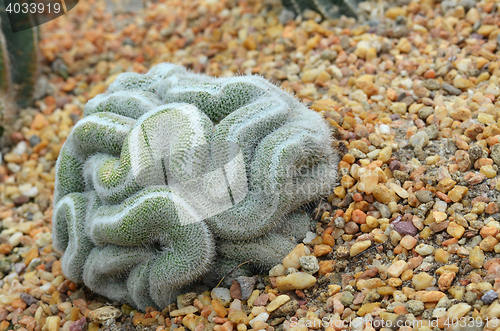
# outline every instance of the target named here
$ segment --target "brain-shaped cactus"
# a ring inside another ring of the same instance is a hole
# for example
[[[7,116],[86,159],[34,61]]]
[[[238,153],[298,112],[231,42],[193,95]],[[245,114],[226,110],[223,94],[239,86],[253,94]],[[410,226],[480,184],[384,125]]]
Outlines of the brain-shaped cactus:
[[[56,169],[53,228],[54,247],[65,252],[62,261],[63,272],[73,281],[85,283],[91,290],[117,301],[129,303],[141,309],[147,306],[164,307],[188,286],[200,279],[216,279],[239,263],[252,259],[252,267],[270,268],[282,259],[308,229],[309,219],[301,207],[330,192],[335,183],[338,158],[332,146],[331,131],[319,114],[308,109],[289,94],[260,77],[214,78],[189,72],[182,67],[170,64],[159,64],[144,75],[132,73],[121,74],[109,87],[108,92],[89,101],[85,108],[83,119],[77,123],[61,150]]]

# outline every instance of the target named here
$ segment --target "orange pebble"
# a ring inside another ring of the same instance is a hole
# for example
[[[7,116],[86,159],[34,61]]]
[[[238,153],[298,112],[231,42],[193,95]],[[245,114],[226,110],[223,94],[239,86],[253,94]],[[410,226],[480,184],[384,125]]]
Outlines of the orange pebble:
[[[359,224],[365,224],[367,215],[362,211],[358,209],[359,210],[354,210],[352,213],[351,219],[356,223]]]

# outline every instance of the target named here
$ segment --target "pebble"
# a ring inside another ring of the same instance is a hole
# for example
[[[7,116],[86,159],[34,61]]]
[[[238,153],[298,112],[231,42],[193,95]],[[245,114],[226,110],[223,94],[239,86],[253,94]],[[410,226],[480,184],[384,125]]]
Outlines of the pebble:
[[[446,83],[443,83],[442,82],[441,87],[450,94],[453,95],[461,95],[462,91],[458,88],[450,84]]]
[[[369,240],[366,240],[357,242],[352,246],[351,247],[349,253],[351,257],[355,256],[363,252],[371,246],[371,241]]]
[[[111,306],[106,306],[108,307],[104,307],[93,310],[89,313],[88,318],[92,321],[101,323],[107,320],[111,319],[115,319],[121,316],[122,314],[120,310],[116,308]]]
[[[310,274],[314,274],[319,271],[319,266],[317,258],[314,256],[308,255],[310,256],[303,256],[299,258],[299,263],[302,270],[302,271],[306,272]]]
[[[407,264],[405,261],[399,260],[395,262],[387,269],[387,274],[391,276],[396,278],[400,276],[406,269],[407,268]]]
[[[229,289],[221,287],[217,287],[219,288],[214,288],[211,293],[212,300],[213,299],[215,299],[219,301],[222,305],[226,307],[230,305],[231,297]]]
[[[306,289],[312,286],[316,283],[316,278],[309,274],[302,272],[298,272],[285,276],[281,276],[276,278],[276,282],[277,286],[280,291],[285,292],[298,289],[301,290]]]
[[[277,296],[266,308],[268,312],[272,312],[274,311],[283,305],[290,300],[290,297],[287,295],[279,295],[281,296]]]

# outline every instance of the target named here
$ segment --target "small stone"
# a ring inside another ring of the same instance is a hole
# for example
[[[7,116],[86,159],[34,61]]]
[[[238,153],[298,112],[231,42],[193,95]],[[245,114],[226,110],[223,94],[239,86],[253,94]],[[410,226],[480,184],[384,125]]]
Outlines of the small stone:
[[[417,242],[417,241],[413,236],[407,235],[401,239],[400,244],[403,247],[408,250],[410,250],[414,248]]]
[[[458,88],[464,90],[475,87],[475,84],[473,83],[469,80],[465,78],[459,77],[458,76],[454,79],[453,84],[456,88]]]
[[[57,331],[60,329],[59,326],[61,319],[59,316],[50,316],[46,318],[44,329],[46,329],[49,331]]]
[[[299,302],[296,300],[290,300],[272,312],[272,317],[276,318],[280,317],[293,316],[299,308]]]
[[[310,274],[302,272],[297,272],[299,273],[295,273],[285,276],[281,276],[276,278],[276,282],[278,289],[282,292],[284,292],[298,289],[301,290],[306,289],[312,286],[316,283],[316,278]]]
[[[361,253],[367,249],[371,246],[371,241],[369,240],[363,240],[365,241],[360,241],[355,243],[350,249],[350,256],[352,257],[357,255]]]
[[[292,267],[297,269],[300,267],[299,258],[305,255],[305,247],[303,243],[299,244],[283,259],[283,263],[282,263],[285,269]]]
[[[414,236],[418,233],[418,230],[412,222],[408,221],[400,221],[393,225],[394,229],[394,230],[403,235],[407,235]]]
[[[391,110],[394,114],[398,114],[402,115],[406,114],[407,110],[407,106],[405,103],[401,102],[396,102],[398,103],[394,103],[390,108]]]
[[[424,302],[424,303],[429,302],[438,302],[441,298],[446,297],[446,294],[442,292],[438,291],[419,291],[415,293],[414,298],[416,300],[418,300]]]
[[[454,186],[452,190],[448,192],[448,197],[454,202],[460,202],[465,194],[467,193],[468,189],[467,187],[457,185],[455,186]]]
[[[271,277],[275,277],[282,276],[285,274],[285,268],[282,264],[278,264],[272,268],[271,269],[269,272],[269,276]]]
[[[16,206],[20,206],[29,202],[30,198],[26,196],[22,195],[13,200],[14,205]]]
[[[314,256],[308,255],[310,256],[303,256],[299,259],[299,263],[302,270],[307,273],[312,274],[316,273],[319,269],[318,259]]]
[[[470,265],[477,269],[483,268],[482,267],[484,263],[485,257],[485,256],[483,252],[479,246],[477,246],[470,252],[469,257]]]
[[[491,236],[488,236],[482,240],[479,245],[479,246],[483,251],[487,251],[489,252],[493,251],[495,246],[498,244],[498,240]]]
[[[92,321],[101,323],[107,320],[111,319],[115,319],[121,316],[122,315],[121,310],[111,306],[106,306],[90,311],[92,312],[89,312],[88,318]]]
[[[425,87],[429,90],[433,91],[435,90],[439,90],[441,87],[441,85],[437,80],[433,79],[429,79],[422,81],[422,85]],[[461,91],[460,92],[461,94]]]
[[[316,256],[323,256],[328,254],[332,252],[332,247],[328,245],[322,244],[318,244],[314,246],[314,250],[313,251]],[[333,242],[334,245],[334,240]],[[331,239],[333,240],[335,239]]]
[[[413,276],[412,280],[412,284],[414,285],[415,290],[422,290],[434,285],[435,281],[434,277],[425,272],[422,272],[418,274]]]
[[[497,172],[493,169],[492,165],[485,165],[480,168],[480,173],[484,174],[486,177],[487,178],[494,178],[497,174]]]
[[[420,190],[416,192],[415,191],[415,195],[420,202],[422,203],[426,203],[432,201],[433,201],[432,193],[430,191],[424,190]]]
[[[495,163],[498,166],[500,166],[500,144],[496,144],[491,147],[491,158]]]
[[[407,268],[407,264],[406,262],[402,260],[399,260],[395,262],[387,269],[387,274],[391,276],[396,278],[400,276]]]
[[[465,316],[471,309],[472,308],[469,304],[465,303],[462,302],[454,305],[449,308],[447,313],[447,317],[452,320],[459,320]]]
[[[425,121],[428,117],[434,113],[434,108],[432,107],[422,107],[418,112],[418,114],[419,118]]]
[[[465,228],[455,222],[450,222],[448,226],[447,231],[449,234],[455,238],[460,239],[465,232]]]
[[[406,304],[405,306],[407,310],[409,313],[415,315],[413,316],[418,316],[422,314],[422,313],[425,309],[424,303],[420,301],[416,300],[409,300]]]
[[[35,298],[31,295],[23,292],[23,293],[20,294],[21,299],[25,302],[28,307],[34,304],[38,303],[39,300]]]
[[[359,231],[359,227],[355,222],[351,221],[349,222],[347,222],[343,228],[345,233],[348,234],[353,234]]]
[[[454,86],[450,84],[446,83],[442,83],[441,87],[450,94],[453,95],[461,95],[462,91]]]
[[[261,294],[260,294],[254,302],[254,306],[260,307],[261,306],[265,306],[267,303],[269,298],[269,294],[265,293]]]
[[[488,290],[481,298],[481,302],[482,300],[484,304],[488,305],[492,303],[498,298],[498,293],[494,290]]]
[[[235,280],[239,283],[241,292],[242,299],[240,300],[247,300],[250,296],[254,289],[256,280],[254,277],[238,276]]]
[[[453,281],[455,277],[455,273],[453,272],[445,272],[439,277],[438,282],[438,286],[441,291],[445,291],[450,288]]]
[[[231,299],[230,293],[229,289],[221,287],[217,287],[219,288],[214,288],[211,293],[212,300],[213,299],[215,299],[219,301],[222,305],[226,307],[229,306]]]
[[[397,49],[404,53],[409,53],[412,49],[412,45],[408,40],[408,39],[404,37],[402,38],[401,38],[396,46]]]
[[[344,291],[339,298],[339,300],[342,304],[343,305],[347,307],[352,304],[354,300],[354,296],[351,292],[347,291]]]
[[[450,178],[446,177],[440,181],[439,182],[436,187],[437,190],[442,192],[445,193],[449,192],[456,184],[456,182]]]
[[[277,296],[266,308],[266,309],[268,312],[272,312],[274,311],[283,305],[288,301],[290,300],[290,297],[287,295],[279,295],[281,296]]]

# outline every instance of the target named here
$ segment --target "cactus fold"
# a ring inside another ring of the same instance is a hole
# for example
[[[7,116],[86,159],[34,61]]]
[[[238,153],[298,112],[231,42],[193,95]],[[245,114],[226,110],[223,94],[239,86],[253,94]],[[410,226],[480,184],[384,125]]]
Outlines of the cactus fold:
[[[131,73],[120,74],[104,94],[95,97],[86,104],[83,120],[78,122],[62,147],[56,166],[53,229],[54,247],[64,252],[62,267],[66,275],[74,281],[85,283],[91,290],[115,300],[129,303],[143,310],[147,306],[164,307],[189,286],[201,278],[212,284],[241,262],[253,260],[234,274],[247,274],[253,269],[267,269],[278,263],[304,236],[309,227],[309,218],[301,207],[329,193],[337,182],[338,155],[333,148],[330,128],[318,113],[308,109],[292,96],[261,77],[245,76],[230,78],[214,78],[189,72],[182,67],[171,64],[159,64],[143,75]]]

